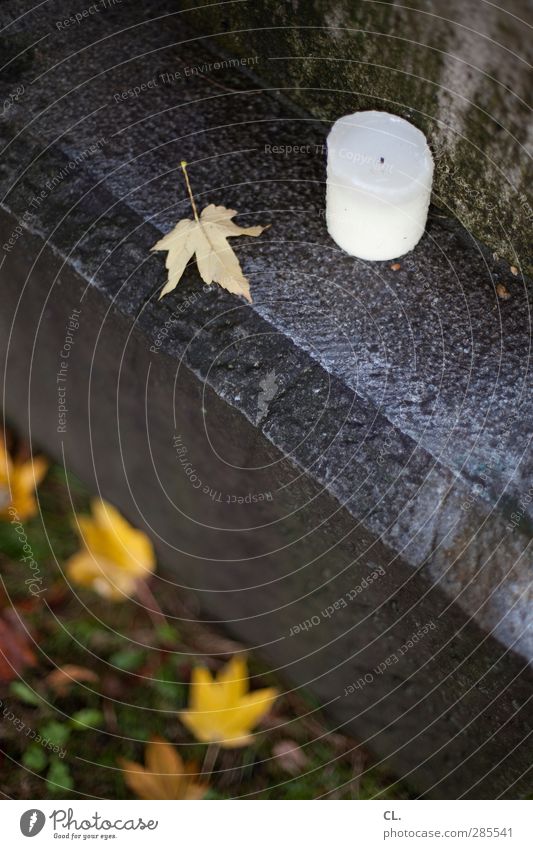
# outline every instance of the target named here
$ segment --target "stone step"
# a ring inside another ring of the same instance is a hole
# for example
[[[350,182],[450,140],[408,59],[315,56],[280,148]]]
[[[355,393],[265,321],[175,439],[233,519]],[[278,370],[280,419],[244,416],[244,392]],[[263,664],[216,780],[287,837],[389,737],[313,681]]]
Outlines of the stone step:
[[[457,223],[432,210],[424,239],[395,272],[388,263],[366,263],[344,255],[327,235],[324,221],[325,139],[331,122],[318,122],[253,82],[227,58],[216,58],[187,24],[187,12],[166,13],[160,4],[107,6],[76,21],[77,8],[41,6],[21,17],[24,3],[6,2],[0,14],[12,37],[3,47],[12,99],[2,126],[2,354],[5,365],[5,409],[8,419],[152,534],[163,568],[157,579],[194,594],[204,612],[264,656],[291,687],[306,688],[323,704],[334,726],[353,734],[427,796],[484,798],[525,793],[530,762],[532,613],[528,549],[532,519],[529,282],[515,276]],[[236,208],[242,225],[272,224],[260,239],[234,240],[234,247],[251,282],[253,305],[203,283],[192,265],[174,293],[159,302],[165,259],[149,250],[164,231],[191,212],[179,165],[186,158],[198,206],[214,203]],[[497,285],[505,285],[511,298],[498,298]]]

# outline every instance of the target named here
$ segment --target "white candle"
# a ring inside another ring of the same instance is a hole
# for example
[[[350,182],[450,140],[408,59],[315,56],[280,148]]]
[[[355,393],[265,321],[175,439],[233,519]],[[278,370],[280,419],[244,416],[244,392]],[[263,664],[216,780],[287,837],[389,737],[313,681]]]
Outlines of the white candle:
[[[339,246],[352,255],[369,260],[387,260],[399,257],[414,248],[424,232],[430,198],[433,172],[433,159],[424,134],[406,120],[386,112],[363,111],[337,119],[328,137],[326,220],[329,233]]]

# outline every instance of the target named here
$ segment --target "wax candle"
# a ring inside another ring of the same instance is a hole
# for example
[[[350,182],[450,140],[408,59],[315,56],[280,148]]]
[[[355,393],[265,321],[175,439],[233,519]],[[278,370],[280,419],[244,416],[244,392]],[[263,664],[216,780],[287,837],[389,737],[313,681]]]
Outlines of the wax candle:
[[[385,112],[363,111],[342,117],[335,122],[327,140],[328,151],[326,217],[328,231],[337,244],[350,254],[368,260],[387,260],[399,257],[414,248],[424,232],[430,198],[433,172],[433,159],[424,134],[405,119]]]

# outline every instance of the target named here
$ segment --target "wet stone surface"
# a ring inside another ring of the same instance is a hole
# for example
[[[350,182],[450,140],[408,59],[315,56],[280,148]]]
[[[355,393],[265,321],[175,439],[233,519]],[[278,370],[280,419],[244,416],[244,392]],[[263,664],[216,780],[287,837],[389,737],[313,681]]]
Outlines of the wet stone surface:
[[[529,281],[516,277],[457,224],[432,210],[425,237],[394,271],[389,263],[366,263],[344,255],[329,238],[324,224],[324,142],[330,125],[303,115],[232,68],[185,73],[216,61],[179,14],[149,22],[159,14],[149,2],[138,8],[109,9],[65,30],[56,27],[58,8],[43,6],[11,24],[13,34],[9,86],[25,85],[2,125],[2,352],[6,363],[7,417],[151,532],[165,570],[159,579],[195,593],[204,612],[266,656],[292,686],[304,686],[317,696],[331,716],[430,795],[498,795],[516,780],[510,795],[517,794],[529,759],[526,743],[533,646],[529,546],[532,516]],[[163,257],[149,252],[158,237],[191,211],[178,164],[186,158],[199,207],[211,202],[237,208],[241,225],[272,224],[261,238],[233,241],[255,298],[251,306],[216,287],[204,287],[192,265],[173,295],[157,301],[165,277]],[[68,411],[64,429],[58,430],[56,378],[71,310],[82,310],[67,370]],[[25,4],[6,2],[1,13],[7,24]],[[369,671],[381,668],[364,687],[352,686]],[[502,301],[495,288],[502,283],[512,296]]]

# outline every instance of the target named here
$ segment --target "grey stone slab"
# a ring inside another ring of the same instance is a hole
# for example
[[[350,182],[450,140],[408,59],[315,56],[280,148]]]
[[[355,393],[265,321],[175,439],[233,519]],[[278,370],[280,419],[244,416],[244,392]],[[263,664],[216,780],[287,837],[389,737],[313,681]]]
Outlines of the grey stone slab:
[[[437,162],[433,194],[434,202],[447,213],[455,215],[465,227],[515,265],[522,263],[531,275],[531,233],[533,214],[531,193],[533,128],[531,106],[533,49],[529,31],[533,17],[530,0],[508,0],[504,5],[474,0],[423,0],[405,3],[350,0],[299,0],[295,2],[223,3],[215,5],[187,0],[190,22],[205,41],[243,58],[258,54],[259,60],[249,68],[258,73],[265,84],[277,89],[309,113],[329,123],[340,115],[364,109],[386,110],[412,121],[427,134]]]
[[[171,15],[148,3],[107,9],[63,30],[56,27],[65,5],[39,7],[10,25],[16,36],[3,50],[23,53],[11,66],[10,85],[25,84],[24,94],[8,109],[1,129],[2,246],[22,228],[3,256],[2,360],[5,364],[5,408],[9,418],[152,533],[165,571],[156,579],[197,594],[204,611],[265,655],[291,686],[306,686],[325,705],[333,722],[354,733],[429,796],[520,794],[528,789],[532,643],[530,570],[531,504],[530,281],[515,278],[458,224],[432,211],[426,236],[395,273],[388,263],[365,263],[343,255],[329,238],[324,223],[324,138],[329,128],[247,82],[234,68],[204,68],[215,61],[179,13]],[[148,249],[180,217],[191,214],[178,164],[187,158],[198,203],[222,203],[240,210],[240,222],[272,224],[262,237],[233,243],[252,285],[253,306],[202,283],[194,266],[188,269],[177,291],[159,303],[157,296],[164,279],[163,259]],[[58,432],[56,373],[71,309],[82,310],[68,369],[66,431]],[[2,9],[5,23],[25,6],[7,2]],[[505,283],[512,297],[505,302],[496,295],[496,284]],[[431,627],[402,653],[411,636],[430,622]],[[280,145],[300,146],[299,153],[272,153]],[[372,573],[378,574],[361,593],[353,590]],[[136,96],[121,93],[156,80]]]

